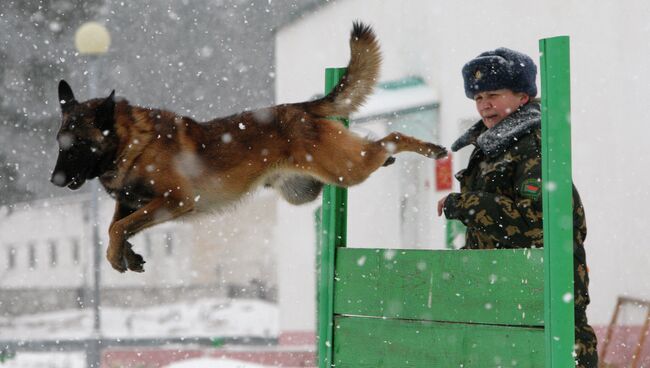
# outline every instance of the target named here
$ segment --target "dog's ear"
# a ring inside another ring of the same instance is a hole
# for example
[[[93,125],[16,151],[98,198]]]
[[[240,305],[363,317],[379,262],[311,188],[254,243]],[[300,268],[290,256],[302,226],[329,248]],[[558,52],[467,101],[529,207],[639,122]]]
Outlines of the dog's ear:
[[[62,110],[65,110],[73,105],[76,101],[72,90],[68,83],[64,80],[59,81],[58,89],[59,99]]]
[[[114,126],[115,96],[115,91],[114,89],[107,98],[103,100],[96,110],[96,120],[98,128],[103,131],[107,130],[112,131]]]

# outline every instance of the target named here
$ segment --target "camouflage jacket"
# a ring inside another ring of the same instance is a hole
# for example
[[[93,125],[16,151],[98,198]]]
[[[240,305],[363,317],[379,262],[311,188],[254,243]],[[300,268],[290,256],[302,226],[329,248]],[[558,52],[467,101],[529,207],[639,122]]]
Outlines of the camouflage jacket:
[[[452,150],[456,151],[470,144],[476,145],[466,168],[455,174],[461,185],[461,193],[450,193],[443,206],[446,218],[459,220],[467,226],[465,249],[472,249],[543,247],[541,177],[541,116],[539,103],[528,103],[510,115],[489,131],[480,120],[452,145]],[[574,210],[574,267],[576,283],[576,306],[586,306],[589,302],[588,291],[588,279],[583,245],[586,235],[586,226],[584,210],[578,192],[574,186],[573,190]]]

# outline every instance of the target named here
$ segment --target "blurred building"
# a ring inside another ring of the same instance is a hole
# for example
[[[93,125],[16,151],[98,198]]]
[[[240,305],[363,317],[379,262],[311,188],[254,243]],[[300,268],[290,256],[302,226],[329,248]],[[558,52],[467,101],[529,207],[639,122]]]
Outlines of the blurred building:
[[[108,228],[115,202],[102,194],[99,203],[99,231],[102,244],[102,304],[123,307],[151,305],[207,297],[248,297],[274,300],[276,291],[275,264],[270,239],[276,218],[275,209],[276,198],[268,193],[259,193],[254,200],[243,201],[238,208],[228,214],[195,216],[191,221],[169,222],[147,229],[131,239],[135,251],[146,259],[145,273],[129,272],[122,274],[112,269],[103,256],[108,238]],[[90,213],[90,195],[84,194],[17,204],[11,213],[0,214],[0,292],[3,296],[0,302],[0,313],[17,314],[83,307],[91,295],[93,246]]]

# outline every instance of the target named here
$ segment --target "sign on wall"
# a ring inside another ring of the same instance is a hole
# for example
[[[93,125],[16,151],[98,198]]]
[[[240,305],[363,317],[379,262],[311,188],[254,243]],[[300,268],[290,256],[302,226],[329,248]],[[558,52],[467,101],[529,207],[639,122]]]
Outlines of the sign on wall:
[[[435,161],[435,171],[436,189],[437,191],[450,190],[452,189],[452,180],[453,176],[452,171],[452,157],[450,153],[446,158],[440,159]]]

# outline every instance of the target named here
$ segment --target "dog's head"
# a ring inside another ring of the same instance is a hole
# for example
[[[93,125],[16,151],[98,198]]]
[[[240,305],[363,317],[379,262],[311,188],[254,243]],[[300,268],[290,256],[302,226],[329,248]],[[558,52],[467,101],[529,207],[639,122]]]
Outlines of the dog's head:
[[[72,90],[67,82],[61,80],[58,87],[59,98],[62,114],[62,123],[57,135],[59,150],[57,161],[51,177],[51,183],[61,187],[68,187],[74,190],[82,186],[86,180],[99,176],[102,172],[102,167],[106,160],[107,151],[111,145],[110,137],[114,136],[115,108],[114,90],[106,99],[93,99],[83,102],[78,102],[75,98]]]

